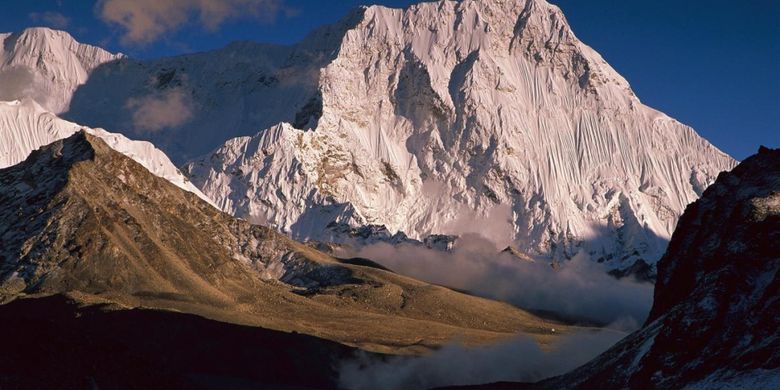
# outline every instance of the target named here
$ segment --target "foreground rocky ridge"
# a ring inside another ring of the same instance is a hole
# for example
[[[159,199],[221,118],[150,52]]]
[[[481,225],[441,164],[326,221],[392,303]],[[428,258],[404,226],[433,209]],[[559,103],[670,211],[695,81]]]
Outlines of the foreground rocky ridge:
[[[296,242],[265,227],[253,225],[220,212],[201,199],[156,176],[131,159],[111,149],[104,141],[83,131],[33,152],[25,162],[0,171],[0,300],[8,301],[68,292],[84,304],[109,303],[123,307],[144,307],[193,313],[220,321],[305,333],[370,350],[397,353],[420,353],[459,337],[469,345],[497,341],[522,331],[547,344],[568,328],[555,323],[556,335],[551,332],[552,323],[505,304],[466,295],[389,272],[368,262],[350,264]]]

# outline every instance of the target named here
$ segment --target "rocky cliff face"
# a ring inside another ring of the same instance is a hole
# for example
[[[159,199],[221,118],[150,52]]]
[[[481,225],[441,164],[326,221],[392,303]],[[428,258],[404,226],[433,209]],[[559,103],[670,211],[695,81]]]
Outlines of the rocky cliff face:
[[[220,289],[226,279],[248,279],[247,272],[237,259],[248,259],[246,251],[257,250],[239,243],[250,240],[246,235],[255,236],[257,244],[269,258],[278,258],[288,251],[272,244],[286,240],[264,239],[276,235],[269,230],[235,222],[195,197],[150,174],[143,166],[115,151],[99,138],[82,131],[33,152],[25,162],[0,171],[0,238],[1,284],[8,293],[58,293],[74,290],[89,293],[137,294],[159,292],[212,301],[229,295]],[[269,260],[254,257],[259,269],[264,270]],[[189,226],[188,220],[198,220],[198,225]]]
[[[777,332],[780,318],[780,151],[762,148],[757,155],[750,157],[730,172],[721,174],[715,183],[706,190],[701,199],[689,206],[681,218],[667,251],[659,263],[654,305],[644,327],[586,365],[564,376],[542,383],[543,387],[675,388],[776,388],[780,383],[780,337]]]

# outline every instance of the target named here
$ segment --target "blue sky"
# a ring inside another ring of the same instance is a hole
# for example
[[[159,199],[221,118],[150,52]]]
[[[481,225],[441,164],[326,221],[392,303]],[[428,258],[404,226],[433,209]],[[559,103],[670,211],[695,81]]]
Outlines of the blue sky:
[[[737,159],[742,159],[755,152],[760,144],[780,148],[780,1],[772,0],[676,0],[629,1],[611,0],[550,0],[562,8],[578,37],[601,53],[608,62],[629,81],[642,101],[695,128],[700,134]],[[67,30],[80,41],[93,44],[141,58],[151,58],[217,48],[235,40],[281,43],[294,43],[315,27],[336,21],[354,7],[367,2],[352,0],[258,0],[268,4],[283,1],[272,16],[238,18],[226,16],[224,22],[215,28],[204,28],[195,17],[140,44],[121,39],[126,31],[100,14],[94,1],[70,0],[46,0],[32,1],[0,0],[0,31],[18,31],[29,26],[46,25]],[[375,0],[379,4],[401,7],[414,3],[406,0]],[[164,4],[163,0],[146,0],[153,4]],[[124,0],[106,0],[120,3]]]

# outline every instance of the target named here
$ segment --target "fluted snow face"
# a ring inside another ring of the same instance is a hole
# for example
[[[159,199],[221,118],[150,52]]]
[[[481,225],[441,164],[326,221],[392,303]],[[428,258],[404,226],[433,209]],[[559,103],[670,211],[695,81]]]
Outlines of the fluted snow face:
[[[99,128],[93,129],[63,120],[46,110],[32,99],[27,99],[5,102],[0,101],[0,169],[14,165],[26,159],[32,151],[61,139],[66,138],[81,130],[101,138],[108,146],[141,164],[154,175],[168,180],[178,187],[195,194],[208,202],[214,204],[180,172],[164,153],[148,142],[131,140],[120,134],[111,133]]]
[[[113,54],[94,46],[78,43],[66,32],[53,30],[46,28],[30,28],[18,33],[0,33],[0,100],[10,101],[25,98],[33,98],[46,109],[57,114],[67,111],[71,97],[78,86],[85,83],[91,71],[101,64],[124,57],[120,54]]]
[[[344,35],[335,58],[320,71],[321,115],[312,132],[281,124],[253,136],[231,140],[207,158],[188,165],[192,180],[229,212],[267,222],[300,238],[316,238],[330,220],[386,225],[392,231],[403,231],[416,238],[433,233],[490,232],[499,244],[513,243],[531,254],[564,258],[583,248],[618,268],[632,264],[638,257],[652,263],[660,256],[681,212],[722,171],[732,168],[736,162],[697,135],[692,129],[641,103],[624,80],[596,52],[575,38],[559,8],[538,0],[476,1],[422,3],[403,10],[372,6],[363,10],[361,21]]]

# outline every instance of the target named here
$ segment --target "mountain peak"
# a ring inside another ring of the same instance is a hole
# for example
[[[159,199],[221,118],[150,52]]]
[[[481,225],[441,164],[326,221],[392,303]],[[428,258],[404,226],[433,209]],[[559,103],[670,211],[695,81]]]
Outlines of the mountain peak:
[[[193,193],[210,203],[212,202],[189,182],[173,164],[166,155],[149,142],[131,140],[119,134],[111,133],[99,128],[95,129],[85,127],[61,119],[41,106],[35,100],[25,97],[20,100],[0,103],[0,163],[0,168],[14,165],[26,159],[30,153],[45,145],[70,136],[78,132],[84,132],[90,136],[99,138],[113,149],[140,163],[154,175],[165,179],[185,190]]]
[[[116,292],[152,289],[160,276],[143,276],[116,265],[116,259],[142,262],[155,255],[170,256],[169,252],[158,252],[165,244],[155,241],[164,236],[159,227],[164,226],[171,228],[176,221],[169,218],[163,225],[162,220],[180,211],[179,219],[197,215],[217,226],[220,213],[192,195],[153,175],[143,166],[113,149],[101,138],[83,130],[36,150],[22,163],[0,170],[0,214],[4,222],[0,227],[0,235],[3,239],[0,248],[0,275],[6,291],[60,291],[64,288],[82,288],[84,292],[95,292],[105,288]],[[154,208],[161,219],[154,222],[161,225],[146,225],[137,219]],[[226,259],[235,256],[227,251],[210,248],[195,258],[202,262],[204,257],[218,254]],[[180,288],[186,292],[187,277],[182,275],[180,279],[170,280],[162,288]],[[209,289],[192,289],[196,296],[198,291],[208,299]],[[187,251],[179,247],[179,254]],[[208,266],[207,261],[198,266]]]
[[[47,169],[44,167],[50,167],[54,169],[47,171],[47,176],[56,176],[61,173],[63,168],[66,172],[74,164],[81,161],[91,160],[95,158],[96,153],[105,153],[106,149],[100,146],[105,146],[104,142],[96,142],[96,138],[88,133],[84,130],[79,130],[72,135],[66,138],[58,140],[50,144],[44,146],[30,153],[25,163],[31,166],[42,167],[39,169]],[[98,145],[97,149],[94,145]]]
[[[79,55],[79,51],[95,51],[89,55],[96,54],[101,57],[122,57],[122,54],[112,54],[99,47],[78,42],[70,33],[64,30],[58,30],[45,27],[30,27],[18,32],[0,34],[3,39],[3,48],[7,55],[23,50],[38,55],[49,53],[50,54],[64,54],[68,52]]]
[[[378,6],[358,8],[336,24],[319,28],[298,44],[285,47],[245,45],[195,55],[104,65],[90,74],[77,93],[58,101],[70,107],[66,117],[78,123],[112,129],[153,142],[180,164],[187,163],[192,180],[227,212],[251,220],[265,221],[296,238],[316,238],[330,222],[386,226],[391,233],[401,231],[416,240],[431,234],[467,234],[470,219],[507,221],[497,245],[511,245],[528,254],[563,260],[583,251],[612,268],[630,269],[633,264],[656,264],[685,205],[696,199],[721,170],[733,168],[735,161],[697,135],[694,130],[641,103],[626,81],[593,50],[575,37],[560,9],[542,0],[462,1],[423,2],[400,10]],[[175,107],[176,120],[146,120],[143,103]],[[241,144],[262,146],[241,149]],[[138,102],[134,110],[127,103]]]
[[[60,113],[67,110],[72,95],[78,86],[86,82],[90,73],[101,64],[122,58],[123,54],[113,54],[98,47],[77,42],[68,32],[41,27],[34,27],[15,33],[0,34],[1,45],[0,50],[0,84],[4,85],[0,92],[0,100],[13,100],[29,97],[34,99],[49,111]]]
[[[778,153],[779,150],[780,152],[780,149],[772,149],[765,146],[761,144],[758,150],[758,154],[767,154]]]
[[[485,220],[497,210],[506,210],[507,232],[500,246],[512,244],[524,253],[566,259],[583,250],[610,267],[628,269],[639,260],[652,265],[658,260],[682,210],[722,171],[735,163],[684,125],[640,103],[627,82],[594,51],[575,37],[560,9],[544,1],[460,1],[423,2],[400,10],[379,6],[360,8],[363,14],[336,29],[325,29],[306,40],[307,47],[340,39],[316,73],[315,88],[294,94],[268,85],[262,98],[278,94],[296,100],[294,115],[280,109],[263,116],[264,121],[294,123],[296,128],[277,129],[274,123],[264,125],[255,142],[265,147],[238,149],[235,142],[227,142],[209,157],[190,164],[191,179],[221,202],[226,211],[249,218],[259,218],[298,238],[316,238],[331,221],[344,218],[343,210],[351,209],[350,222],[387,226],[391,233],[402,231],[417,240],[430,234],[464,234],[463,213]],[[183,129],[173,131],[187,138],[193,133]],[[164,143],[169,136],[152,135]]]
[[[29,27],[19,32],[7,34],[6,50],[11,49],[17,44],[24,44],[30,46],[32,43],[39,46],[44,45],[53,45],[57,43],[63,43],[67,44],[74,43],[78,43],[72,35],[68,31],[52,29],[47,27]]]

